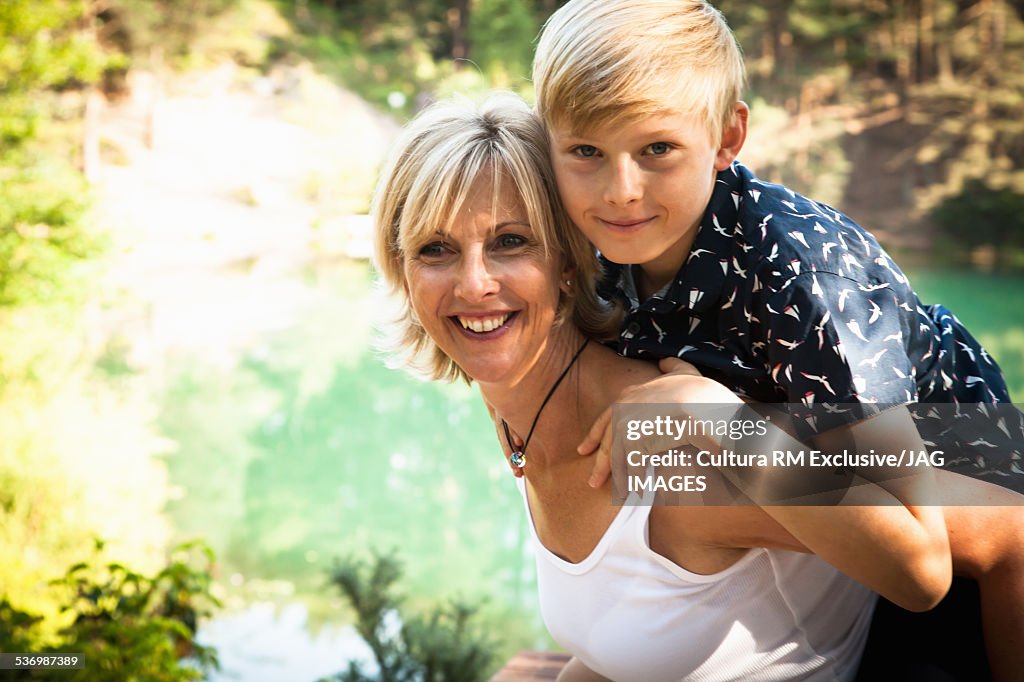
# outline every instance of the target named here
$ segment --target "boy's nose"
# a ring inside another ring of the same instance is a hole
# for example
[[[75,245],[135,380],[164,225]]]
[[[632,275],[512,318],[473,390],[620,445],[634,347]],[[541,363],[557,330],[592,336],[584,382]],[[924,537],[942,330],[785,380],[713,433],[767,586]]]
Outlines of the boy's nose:
[[[468,302],[477,302],[498,291],[500,287],[491,267],[484,255],[479,253],[468,252],[463,255],[462,263],[455,289],[455,294],[460,298]]]
[[[643,190],[640,170],[631,158],[626,158],[612,165],[609,178],[605,190],[605,200],[612,205],[625,205],[642,198]]]

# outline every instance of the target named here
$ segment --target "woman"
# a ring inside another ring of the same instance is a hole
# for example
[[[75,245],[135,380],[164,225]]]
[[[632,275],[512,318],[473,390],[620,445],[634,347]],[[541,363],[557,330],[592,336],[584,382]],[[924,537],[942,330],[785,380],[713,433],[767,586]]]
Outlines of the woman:
[[[599,271],[591,248],[564,221],[548,164],[544,132],[521,100],[505,97],[491,99],[477,111],[457,105],[434,106],[409,125],[382,177],[374,203],[377,265],[405,306],[395,342],[411,365],[436,378],[476,381],[517,464],[523,466],[522,490],[538,545],[538,579],[543,617],[554,638],[576,656],[567,673],[592,671],[616,680],[703,679],[854,679],[877,592],[911,610],[931,608],[950,584],[950,548],[941,508],[906,506],[889,497],[889,505],[826,508],[737,506],[723,508],[608,504],[609,489],[594,490],[586,484],[589,462],[574,453],[588,426],[627,386],[659,380],[657,367],[625,358],[590,340],[615,333],[615,315],[593,294]],[[690,370],[685,403],[741,404],[734,394]],[[875,488],[875,501],[889,494]]]

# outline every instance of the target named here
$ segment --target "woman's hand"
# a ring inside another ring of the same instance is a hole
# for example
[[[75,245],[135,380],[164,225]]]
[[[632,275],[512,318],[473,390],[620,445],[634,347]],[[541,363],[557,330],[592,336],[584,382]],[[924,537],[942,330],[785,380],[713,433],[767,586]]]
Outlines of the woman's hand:
[[[718,403],[725,404],[742,402],[735,394],[717,382],[702,376],[694,365],[676,358],[665,358],[658,363],[663,375],[644,384],[628,388],[620,394],[616,404],[629,403],[641,404],[648,403],[676,404],[684,411],[686,403]],[[611,472],[612,425],[613,405],[607,408],[594,423],[577,450],[582,457],[596,453],[596,459],[588,483],[593,488],[601,487],[607,480]],[[656,435],[644,439],[640,445],[643,450],[651,454],[681,445],[676,438],[665,438],[662,442]]]

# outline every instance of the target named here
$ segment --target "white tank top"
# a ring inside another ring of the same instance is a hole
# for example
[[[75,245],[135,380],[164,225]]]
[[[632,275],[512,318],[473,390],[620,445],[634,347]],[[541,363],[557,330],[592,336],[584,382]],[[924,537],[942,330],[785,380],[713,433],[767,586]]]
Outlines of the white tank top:
[[[877,595],[813,555],[780,550],[752,549],[728,569],[708,576],[689,572],[649,548],[648,540],[649,500],[631,499],[636,504],[623,506],[591,554],[578,564],[569,563],[544,548],[536,533],[523,480],[519,481],[536,546],[538,583],[542,616],[553,638],[592,670],[618,682],[713,681],[852,680],[857,672]]]

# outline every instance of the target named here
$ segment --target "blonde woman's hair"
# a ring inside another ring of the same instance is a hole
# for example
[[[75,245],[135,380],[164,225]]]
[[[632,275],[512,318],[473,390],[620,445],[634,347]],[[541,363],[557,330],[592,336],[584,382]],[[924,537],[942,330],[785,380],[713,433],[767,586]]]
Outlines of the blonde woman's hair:
[[[745,77],[742,54],[722,14],[703,0],[572,0],[551,15],[542,30],[534,60],[533,76],[538,112],[547,127],[569,126],[574,134],[585,133],[604,125],[626,123],[648,116],[674,112],[701,115],[715,144],[733,120],[736,102],[741,98]]]
[[[433,104],[406,126],[381,174],[372,204],[376,265],[401,308],[396,324],[381,346],[400,355],[407,366],[434,379],[471,379],[433,342],[415,316],[405,275],[405,261],[436,233],[447,234],[478,181],[489,178],[496,201],[503,183],[510,181],[526,212],[526,217],[546,256],[576,268],[570,294],[561,294],[557,322],[573,321],[586,336],[610,339],[617,331],[618,320],[614,310],[595,293],[601,270],[593,247],[570,222],[560,203],[548,155],[546,135],[538,119],[519,96],[502,93],[489,96],[480,106],[460,99]]]

